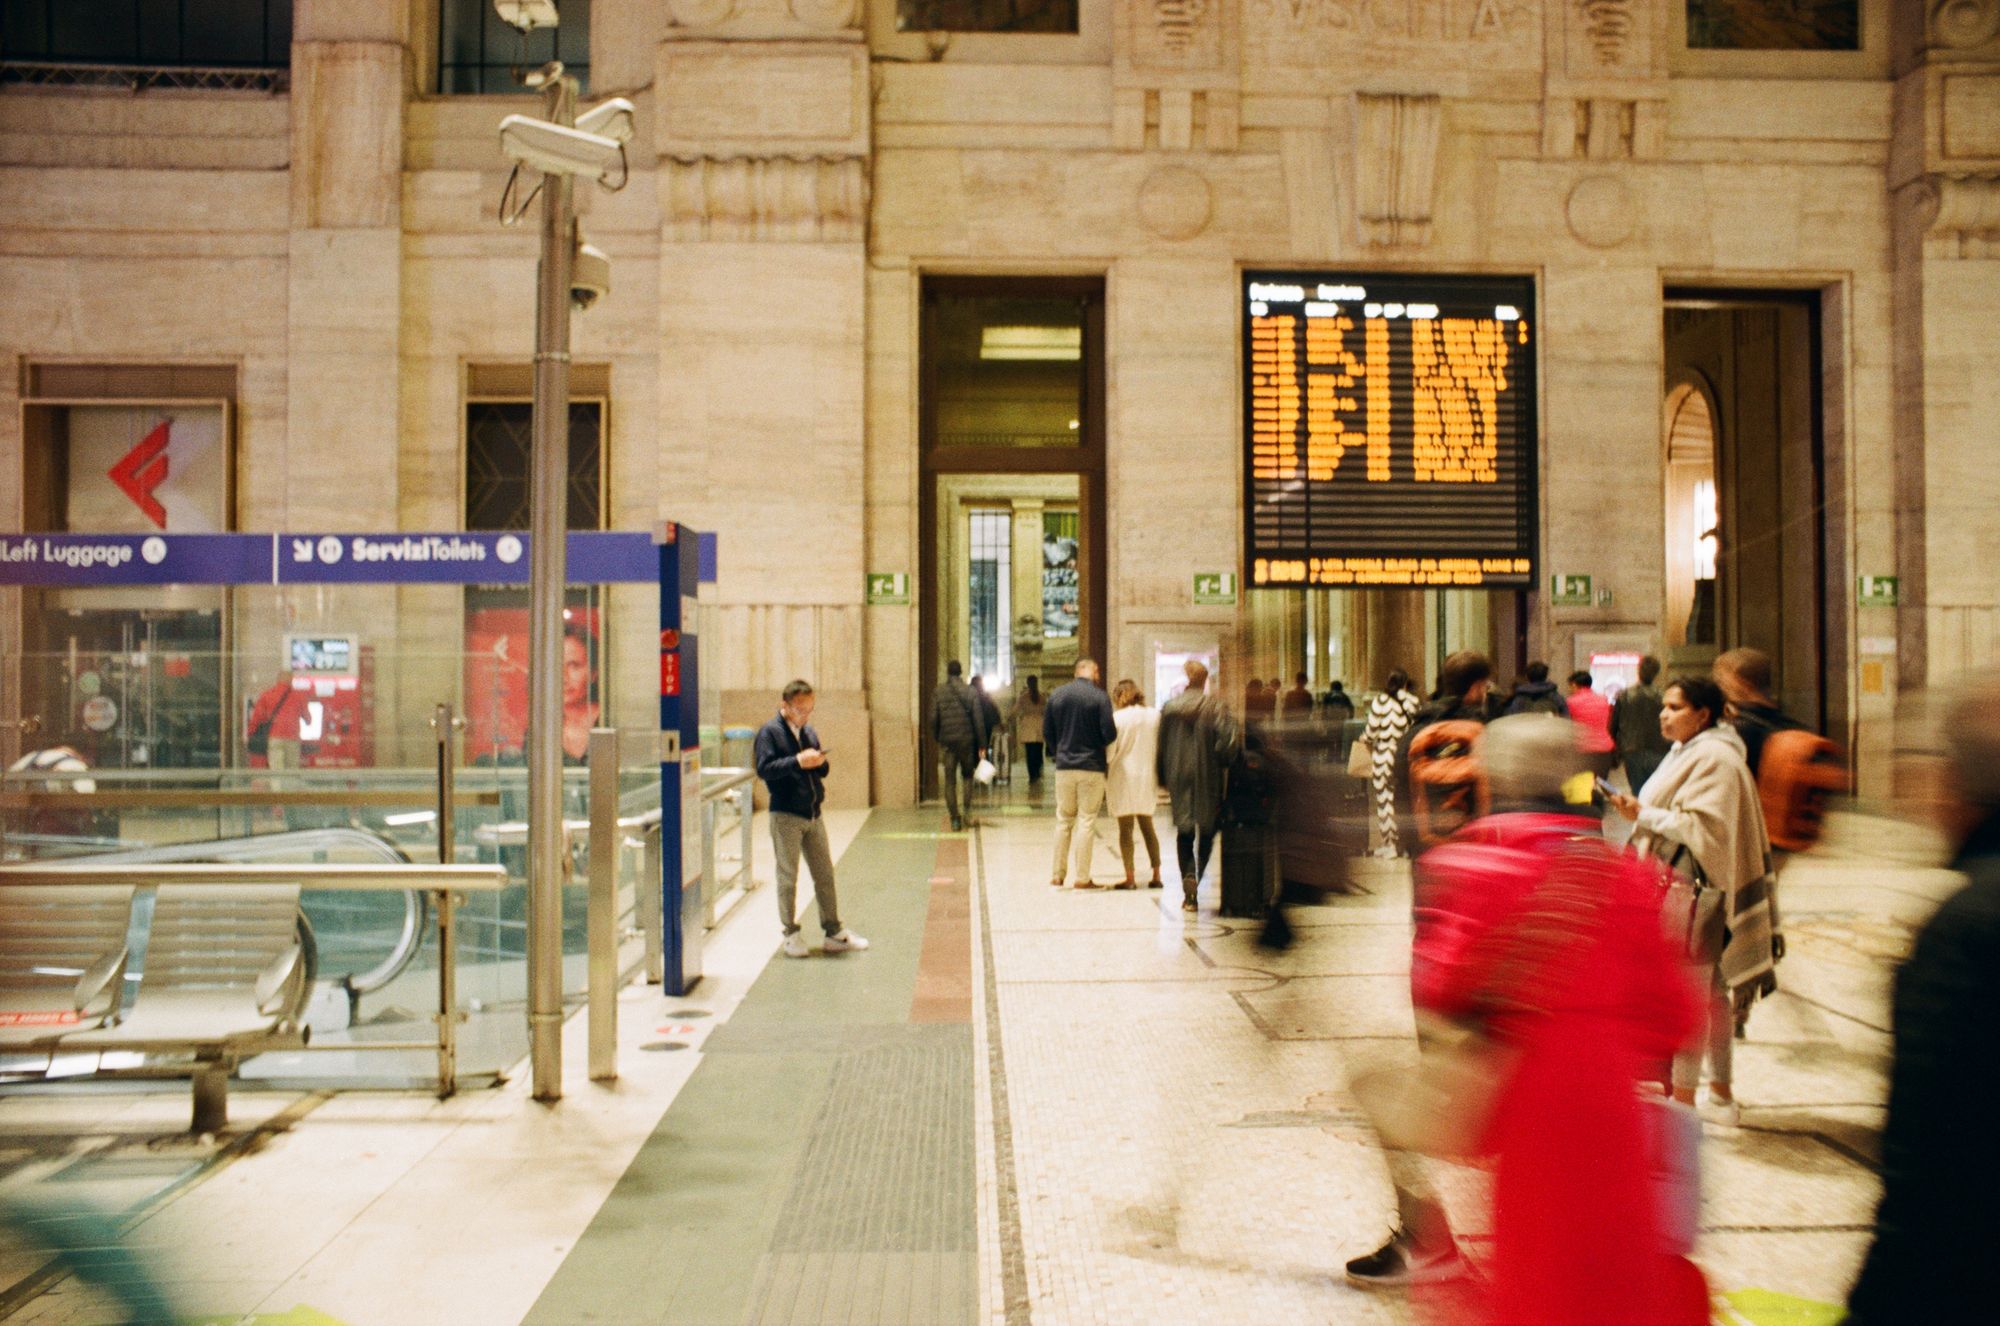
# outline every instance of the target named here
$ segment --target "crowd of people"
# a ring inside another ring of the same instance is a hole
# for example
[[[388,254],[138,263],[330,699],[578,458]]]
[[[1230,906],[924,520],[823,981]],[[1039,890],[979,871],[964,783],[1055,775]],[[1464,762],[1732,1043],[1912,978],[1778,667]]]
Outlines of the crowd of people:
[[[1211,860],[1254,847],[1271,865],[1223,869],[1222,905],[1280,913],[1294,874],[1285,844],[1334,811],[1309,770],[1328,766],[1367,794],[1356,798],[1351,853],[1415,857],[1411,990],[1420,1047],[1415,1064],[1358,1076],[1351,1087],[1381,1135],[1399,1218],[1385,1243],[1346,1264],[1351,1283],[1452,1294],[1470,1318],[1497,1323],[1700,1323],[1709,1320],[1708,1288],[1694,1263],[1701,1126],[1739,1124],[1732,1050],[1785,954],[1778,885],[1783,849],[1802,833],[1781,783],[1803,768],[1797,734],[1825,746],[1773,700],[1771,659],[1737,648],[1702,673],[1668,679],[1650,656],[1611,699],[1582,671],[1557,686],[1538,662],[1511,688],[1496,687],[1492,661],[1473,651],[1449,656],[1427,699],[1398,671],[1359,706],[1338,681],[1324,693],[1253,680],[1236,712],[1215,692],[1205,663],[1187,661],[1184,686],[1156,710],[1131,679],[1106,687],[1093,659],[1045,698],[1034,677],[1018,690],[1011,719],[1032,783],[1052,764],[1056,818],[1050,885],[1087,889],[1099,817],[1116,822],[1125,890],[1142,887],[1165,887],[1156,813],[1165,798],[1186,910],[1194,913]],[[1995,1228],[1985,1200],[2000,1175],[1997,1133],[1974,1115],[1992,1095],[1991,1017],[2000,999],[2000,682],[1986,682],[1953,710],[1939,814],[1970,882],[1925,927],[1895,990],[1896,1053],[1879,1228],[1851,1304],[1852,1322],[1961,1321],[2000,1284],[1984,1248]],[[811,689],[800,681],[758,741],[759,771],[771,785],[787,954],[803,954],[792,912],[800,853],[813,869],[828,952],[867,946],[839,923],[818,803],[826,762],[810,727]],[[952,825],[965,823],[964,781],[997,741],[1002,715],[951,663],[930,715]],[[1465,1258],[1431,1180],[1435,1165],[1474,1159],[1492,1168],[1493,1236],[1478,1272]]]

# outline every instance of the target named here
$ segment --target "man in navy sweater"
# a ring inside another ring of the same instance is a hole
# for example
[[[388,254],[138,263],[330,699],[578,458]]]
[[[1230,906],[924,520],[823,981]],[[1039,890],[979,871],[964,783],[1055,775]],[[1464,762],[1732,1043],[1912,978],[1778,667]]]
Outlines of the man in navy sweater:
[[[776,859],[777,902],[784,931],[783,954],[802,959],[810,954],[797,922],[796,881],[802,851],[811,872],[827,953],[866,950],[868,941],[844,927],[839,918],[833,859],[822,809],[828,760],[809,721],[816,701],[812,686],[804,680],[793,680],[783,689],[779,713],[758,732],[754,749],[755,771],[769,790],[770,824]]]
[[[1044,716],[1044,741],[1054,763],[1058,821],[1051,885],[1062,888],[1074,837],[1076,862],[1071,872],[1072,887],[1091,888],[1090,869],[1097,817],[1104,803],[1108,768],[1107,753],[1117,735],[1110,699],[1100,685],[1098,664],[1085,658],[1077,663],[1073,680],[1056,690],[1049,698]]]

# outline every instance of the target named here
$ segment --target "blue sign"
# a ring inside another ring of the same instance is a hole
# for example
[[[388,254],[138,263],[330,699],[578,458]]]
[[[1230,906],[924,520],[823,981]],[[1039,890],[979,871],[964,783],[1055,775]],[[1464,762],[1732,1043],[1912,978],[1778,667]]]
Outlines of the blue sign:
[[[80,587],[165,584],[212,585],[363,583],[527,584],[529,577],[529,535],[518,533],[307,533],[303,534],[106,535],[64,534],[0,536],[0,585]],[[652,583],[658,576],[658,554],[651,534],[626,532],[582,532],[567,536],[566,571],[571,584]]]
[[[0,536],[0,585],[67,587],[176,584],[197,585],[270,584],[273,578],[273,544],[268,534],[141,535],[31,534]]]
[[[527,584],[529,579],[531,538],[521,533],[420,533],[342,534],[289,533],[276,536],[278,580],[282,583],[384,583]],[[569,583],[653,582],[658,574],[657,553],[650,535],[634,533],[572,533],[567,537],[566,570]]]

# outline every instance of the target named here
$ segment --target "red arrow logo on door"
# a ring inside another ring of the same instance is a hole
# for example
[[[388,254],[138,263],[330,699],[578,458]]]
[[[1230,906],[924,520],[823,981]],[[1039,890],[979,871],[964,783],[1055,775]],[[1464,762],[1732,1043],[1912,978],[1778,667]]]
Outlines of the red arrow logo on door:
[[[167,450],[171,420],[163,420],[107,472],[112,481],[163,531],[167,526],[166,511],[152,493],[168,476]]]

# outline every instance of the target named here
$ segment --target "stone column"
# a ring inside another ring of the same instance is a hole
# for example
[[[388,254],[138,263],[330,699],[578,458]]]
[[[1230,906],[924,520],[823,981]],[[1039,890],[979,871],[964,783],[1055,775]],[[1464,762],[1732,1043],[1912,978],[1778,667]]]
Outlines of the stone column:
[[[2000,307],[2000,0],[1966,0],[1935,6],[1905,0],[1896,13],[1897,88],[1889,183],[1896,201],[1894,330],[1897,476],[1895,521],[1901,606],[1859,608],[1858,636],[1896,635],[1898,684],[1909,689],[1945,682],[1968,669],[1992,664],[2000,647],[2000,587],[1993,575],[1995,510],[2000,508],[2000,481],[1992,462],[1994,420],[2000,417],[2000,380],[1993,372],[1992,310]],[[1890,569],[1861,565],[1859,574],[1884,574]]]
[[[659,513],[719,533],[716,640],[705,644],[705,664],[720,669],[725,723],[769,711],[769,695],[794,675],[812,679],[820,695],[816,726],[850,756],[837,762],[829,793],[834,804],[868,804],[870,729],[863,683],[866,226],[871,136],[870,72],[856,0],[671,0],[654,67],[653,134],[662,227],[660,249]]]

